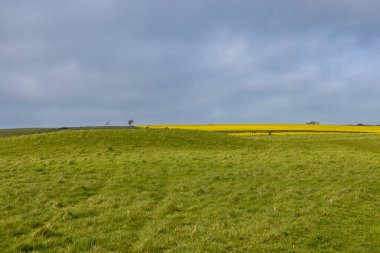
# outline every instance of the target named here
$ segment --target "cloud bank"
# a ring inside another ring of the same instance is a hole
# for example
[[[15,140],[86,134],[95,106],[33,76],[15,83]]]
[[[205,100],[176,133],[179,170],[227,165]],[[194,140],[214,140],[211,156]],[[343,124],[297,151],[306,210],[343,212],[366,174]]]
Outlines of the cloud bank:
[[[150,0],[81,0],[51,1],[3,0],[0,9],[0,128],[12,127],[101,125],[108,121],[115,125],[125,125],[131,117],[138,123],[301,123],[312,120],[328,123],[345,124],[355,123],[380,124],[380,76],[379,72],[380,50],[380,2],[373,0],[323,0],[247,1],[204,0],[200,1]]]

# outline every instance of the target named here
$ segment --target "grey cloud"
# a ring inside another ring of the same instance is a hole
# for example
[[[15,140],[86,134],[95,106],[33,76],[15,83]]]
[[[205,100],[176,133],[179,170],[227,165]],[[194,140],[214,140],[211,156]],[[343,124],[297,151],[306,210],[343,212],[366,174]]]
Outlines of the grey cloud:
[[[380,3],[374,0],[354,1],[328,0],[312,1],[291,0],[283,1],[219,1],[215,0],[193,1],[160,0],[156,1],[87,0],[53,1],[10,1],[4,0],[0,12],[0,127],[49,126],[102,124],[107,121],[123,125],[132,116],[137,123],[187,123],[302,122],[316,120],[326,123],[380,123],[378,116],[380,106],[376,98],[380,91],[378,65],[380,53]]]

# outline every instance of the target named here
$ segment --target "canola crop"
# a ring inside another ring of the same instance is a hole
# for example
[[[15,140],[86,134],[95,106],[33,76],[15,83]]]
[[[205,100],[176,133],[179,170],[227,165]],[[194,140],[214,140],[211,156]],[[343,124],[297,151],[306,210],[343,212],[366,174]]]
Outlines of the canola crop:
[[[323,132],[321,131],[317,132],[299,131],[301,132],[293,131],[277,132],[265,131],[262,131],[258,132],[238,132],[228,133],[228,135],[233,136],[244,136],[242,137],[251,136],[268,136],[273,135],[278,136],[278,135],[282,136],[291,135],[325,135],[330,134],[330,135],[346,133],[344,132]]]
[[[210,124],[206,125],[142,125],[139,127],[146,128],[173,129],[195,130],[212,131],[219,131],[228,132],[232,135],[241,136],[246,136],[263,134],[264,135],[272,134],[276,135],[293,134],[310,134],[333,133],[380,133],[380,126],[344,125],[322,125],[300,124]]]

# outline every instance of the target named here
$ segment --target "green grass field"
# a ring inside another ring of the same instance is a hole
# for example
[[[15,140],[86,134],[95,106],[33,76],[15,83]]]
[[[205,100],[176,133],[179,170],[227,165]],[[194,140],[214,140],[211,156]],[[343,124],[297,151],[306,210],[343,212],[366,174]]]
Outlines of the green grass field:
[[[93,127],[87,126],[89,127],[73,127],[53,128],[26,128],[6,129],[0,129],[0,137],[5,137],[16,136],[32,134],[43,133],[56,132],[60,131],[73,130],[82,130],[111,129],[131,129],[135,127],[117,126],[97,126]]]
[[[87,130],[71,130],[0,138],[0,252],[380,252],[380,135],[370,134],[355,134],[243,137],[229,136],[225,133],[184,130],[150,129],[91,129]]]

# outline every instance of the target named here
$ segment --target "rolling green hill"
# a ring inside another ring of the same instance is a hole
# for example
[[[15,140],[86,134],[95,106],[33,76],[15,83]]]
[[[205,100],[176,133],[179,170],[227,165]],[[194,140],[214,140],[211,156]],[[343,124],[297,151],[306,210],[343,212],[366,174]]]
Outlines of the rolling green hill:
[[[51,128],[25,128],[5,129],[0,129],[0,138],[3,137],[18,136],[23,135],[34,134],[45,133],[62,131],[73,130],[84,130],[109,129],[107,130],[114,129],[133,129],[136,127],[118,126],[88,126],[86,127],[71,127]]]
[[[243,137],[229,136],[224,133],[184,130],[152,129],[91,129],[52,132],[0,138],[0,252],[280,252],[380,252],[380,136],[372,134],[356,134]]]

